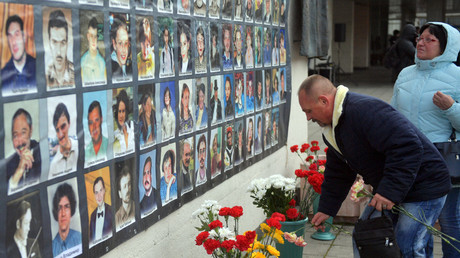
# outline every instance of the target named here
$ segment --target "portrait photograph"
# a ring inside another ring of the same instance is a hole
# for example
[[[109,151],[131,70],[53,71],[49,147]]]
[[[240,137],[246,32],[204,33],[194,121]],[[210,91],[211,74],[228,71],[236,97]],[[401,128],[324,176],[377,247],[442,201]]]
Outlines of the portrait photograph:
[[[75,80],[73,56],[73,30],[71,13],[71,9],[60,8],[44,7],[42,12],[43,18],[43,45],[45,53],[45,67],[46,85],[48,91],[75,88]]]
[[[138,76],[138,80],[144,80],[151,79],[155,78],[155,58],[153,30],[154,20],[152,16],[136,16],[137,50],[137,58]]]
[[[273,0],[272,17],[272,24],[275,25],[279,25],[280,21],[280,0]]]
[[[209,117],[211,120],[211,125],[214,125],[219,123],[222,122],[223,114],[224,109],[222,96],[223,96],[222,75],[217,75],[215,76],[211,76],[210,81],[210,85],[209,90],[211,97],[210,96],[209,107]]]
[[[277,29],[272,29],[272,66],[278,66],[280,63],[280,52],[279,41],[280,43],[279,36],[279,30]]]
[[[270,28],[264,27],[263,37],[264,41],[263,50],[263,57],[264,67],[268,67],[271,66],[272,48],[272,41],[271,32]]]
[[[195,121],[194,116],[195,115],[194,111],[195,103],[193,100],[194,93],[195,91],[192,83],[192,79],[188,79],[186,80],[181,80],[178,82],[179,90],[180,101],[179,110],[180,114],[179,125],[179,135],[190,133],[194,130]]]
[[[17,95],[37,93],[36,72],[36,52],[34,36],[34,20],[33,5],[28,5],[5,3],[0,3],[2,17],[4,17],[4,26],[0,28],[1,38],[1,43],[4,47],[0,50],[1,56],[0,64],[1,72],[0,76],[2,88],[2,96],[5,97]]]
[[[158,34],[159,40],[159,56],[160,66],[159,77],[162,78],[167,77],[171,77],[175,75],[174,56],[174,22],[172,18],[168,17],[158,17],[157,19],[158,23],[159,35]]]
[[[195,177],[194,171],[195,163],[194,155],[195,151],[194,138],[192,135],[191,137],[184,139],[180,140],[179,143],[180,152],[179,155],[179,170],[178,174],[179,176],[178,180],[179,186],[181,190],[181,194],[183,195],[193,190],[193,184]]]
[[[253,38],[253,31],[252,26],[247,25],[245,28],[244,41],[244,61],[246,68],[253,68],[254,66],[254,57]]]
[[[128,0],[109,0],[109,7],[113,7],[120,8],[129,9],[130,7],[130,1]]]
[[[255,67],[258,68],[262,67],[263,57],[263,46],[262,48],[263,40],[263,31],[262,27],[254,27],[254,31],[255,45],[254,57]]]
[[[242,21],[243,19],[243,5],[244,0],[234,0],[235,5],[234,8],[234,20],[237,21]]]
[[[263,70],[258,70],[256,71],[255,72],[255,105],[256,111],[257,111],[261,110],[264,106],[264,81]]]
[[[280,88],[279,77],[279,73],[278,69],[274,68],[276,69],[272,69],[272,97],[273,105],[278,105],[280,102],[280,91],[279,86]]]
[[[177,199],[177,177],[175,168],[176,162],[176,146],[175,142],[165,146],[161,148],[160,162],[158,171],[160,179],[160,194],[163,207],[164,206],[172,201]]]
[[[112,83],[117,83],[128,82],[132,81],[133,72],[132,63],[131,43],[130,24],[130,15],[127,13],[110,13],[109,16],[110,45],[110,54],[112,73]]]
[[[208,110],[207,87],[207,77],[197,78],[193,79],[194,90],[195,94],[194,94],[195,114],[195,118],[196,130],[198,130],[206,128],[208,124]]]
[[[272,146],[274,146],[279,143],[278,142],[279,136],[278,132],[279,118],[279,108],[276,108],[272,109],[272,115],[271,128],[272,126],[271,135],[271,142]]]
[[[236,25],[234,26],[233,37],[234,35],[233,42],[234,47],[233,50],[233,56],[234,62],[233,60],[234,68],[237,69],[243,69],[244,65],[245,58],[244,53],[244,42],[243,44],[244,36],[244,26],[242,25]]]
[[[177,29],[179,44],[177,52],[179,53],[178,59],[179,75],[188,75],[192,74],[192,56],[191,41],[192,37],[191,32],[191,20],[179,19],[177,22]]]
[[[107,152],[109,145],[108,147],[107,110],[107,91],[96,91],[94,92],[87,92],[83,94],[83,112],[82,121],[84,132],[85,154],[85,168],[98,164],[107,160],[108,158]]]
[[[223,70],[225,71],[232,70],[233,68],[233,60],[232,39],[232,25],[230,24],[223,24],[222,27],[222,45],[223,53],[222,58]]]
[[[211,23],[210,26],[209,43],[210,41],[210,52],[209,56],[210,62],[210,66],[211,72],[217,72],[221,70],[221,63],[220,59],[221,55],[221,43],[219,30],[219,26],[215,23]]]
[[[178,14],[189,15],[190,15],[190,12],[192,0],[177,0],[177,10]]]
[[[102,6],[104,2],[103,0],[79,0],[79,4],[84,4],[91,5]]]
[[[156,105],[155,84],[148,84],[144,85],[139,85],[138,88],[138,112],[139,116],[138,120],[139,126],[139,138],[140,148],[143,149],[151,146],[156,143],[157,134],[158,130],[158,125],[156,117]]]
[[[272,11],[271,0],[264,0],[264,4],[263,8],[264,12],[263,23],[267,25],[272,23]]]
[[[74,177],[69,179],[47,187],[49,213],[51,229],[51,236],[53,257],[74,257],[83,253],[82,240],[78,189],[77,178]]]
[[[79,149],[77,133],[77,110],[76,97],[74,94],[55,97],[49,97],[47,100],[48,138],[50,161],[50,168],[48,174],[48,179],[50,179],[68,174],[77,170],[77,165],[79,154]]]
[[[264,120],[264,129],[263,136],[264,141],[263,142],[264,150],[266,150],[270,148],[271,147],[272,133],[272,125],[271,114],[271,110],[268,109],[263,112]]]
[[[112,89],[112,100],[113,124],[114,134],[113,145],[113,152],[115,157],[123,156],[134,152],[135,148],[135,135],[133,115],[133,87],[124,88]]]
[[[195,137],[196,149],[196,153],[195,154],[197,158],[196,157],[195,170],[195,187],[197,187],[207,182],[207,147],[208,143],[207,138],[207,132],[205,132],[201,134],[197,134]]]
[[[263,4],[263,0],[254,0],[255,2],[255,6],[254,11],[255,9],[254,18],[255,23],[257,23],[261,24],[263,19],[264,8]]]
[[[141,219],[153,213],[157,208],[156,197],[158,194],[156,187],[156,149],[152,150],[139,156],[139,165],[138,188],[140,204],[139,203]]]
[[[89,248],[90,248],[112,237],[113,233],[113,206],[111,198],[111,189],[110,170],[108,166],[85,174],[85,185],[87,200],[88,221],[89,243]]]
[[[234,165],[238,165],[242,163],[243,162],[245,158],[244,143],[244,134],[245,130],[244,125],[244,120],[239,120],[235,122],[235,128],[234,132],[235,134],[233,138],[234,144]]]
[[[223,84],[224,86],[222,90],[223,90],[224,94],[224,103],[223,101],[224,107],[224,116],[226,121],[230,120],[234,118],[234,107],[233,103],[234,103],[233,97],[234,99],[233,92],[233,74],[226,74],[224,75],[223,76]]]
[[[208,41],[208,28],[209,24],[206,22],[198,21],[196,22],[195,41],[195,46],[196,46],[194,55],[195,57],[195,73],[198,74],[202,74],[207,72]]]
[[[116,233],[123,229],[135,222],[135,207],[133,191],[135,170],[135,157],[118,162],[116,162],[114,166],[115,170],[116,194],[116,206],[115,219]]]
[[[135,6],[137,10],[150,11],[154,10],[153,9],[153,0],[135,0]]]
[[[255,130],[254,150],[254,154],[256,155],[262,153],[263,139],[263,122],[262,113],[259,113],[255,115],[255,121],[254,119],[255,126],[254,130]]]
[[[234,81],[235,89],[234,93],[235,117],[240,117],[244,115],[245,100],[244,81],[244,74],[242,73],[235,73],[234,76]]]
[[[224,156],[224,171],[227,171],[233,168],[234,160],[234,142],[233,144],[234,135],[233,124],[227,124],[225,127],[224,136],[225,142],[224,140],[225,145]]]
[[[222,19],[225,20],[231,20],[232,18],[233,11],[233,7],[232,0],[222,0]]]
[[[286,5],[285,0],[280,0],[280,17],[279,22],[280,20],[280,26],[284,27],[286,22]]]
[[[4,145],[6,165],[6,180],[8,187],[8,195],[12,194],[25,189],[40,182],[42,171],[49,169],[42,167],[42,157],[47,158],[46,150],[41,147],[39,143],[40,137],[39,114],[40,112],[38,100],[29,100],[4,104]],[[21,162],[23,160],[28,162]]]
[[[207,5],[206,0],[193,0],[194,10],[194,15],[196,16],[203,17],[207,16],[206,15],[207,8],[206,3]]]
[[[250,158],[254,156],[254,129],[255,123],[254,116],[249,116],[251,117],[246,118],[246,126],[247,124],[246,133],[246,138],[245,145],[246,158]]]
[[[245,10],[244,12],[245,22],[253,22],[254,14],[255,5],[254,7],[255,2],[254,1],[256,0],[244,0],[245,4]]]
[[[6,225],[3,227],[6,232],[5,245],[6,248],[5,253],[7,257],[21,257],[24,255],[27,257],[44,257],[44,247],[43,226],[40,197],[38,191],[36,191],[9,202],[7,203],[6,210]]]
[[[218,19],[220,16],[220,4],[221,6],[220,0],[210,0],[207,2],[210,2],[209,6],[209,10],[208,13],[210,18]]]
[[[107,74],[105,56],[104,33],[104,16],[102,12],[88,11],[82,10],[80,13],[80,37],[81,75],[83,87],[102,85],[107,84]]]
[[[264,108],[269,108],[271,107],[273,102],[273,98],[272,93],[273,93],[272,84],[272,73],[271,69],[265,69],[264,72],[264,94],[265,92],[264,99]]]
[[[211,162],[211,179],[212,179],[221,174],[222,170],[222,127],[218,127],[211,130],[210,142],[209,145],[209,150]]]
[[[171,81],[167,82],[161,82],[159,87],[160,94],[155,95],[159,98],[160,106],[159,113],[158,117],[161,117],[161,140],[166,141],[170,139],[175,137],[176,127],[176,109],[175,86],[175,81]]]
[[[244,72],[245,78],[245,94],[246,92],[245,101],[245,111],[248,115],[249,114],[254,112],[255,102],[254,104],[255,99],[254,95],[255,93],[254,80],[255,74],[254,76],[254,71]]]
[[[173,13],[173,1],[171,0],[157,0],[157,8],[158,12],[167,13]]]
[[[280,87],[280,94],[279,92],[280,97],[280,101],[281,103],[285,103],[286,101],[287,88],[286,87],[286,68],[282,67],[284,68],[280,68],[279,71],[280,77],[279,75]]]
[[[280,65],[284,65],[286,64],[287,54],[285,46],[286,46],[285,39],[285,31],[284,29],[280,29]]]

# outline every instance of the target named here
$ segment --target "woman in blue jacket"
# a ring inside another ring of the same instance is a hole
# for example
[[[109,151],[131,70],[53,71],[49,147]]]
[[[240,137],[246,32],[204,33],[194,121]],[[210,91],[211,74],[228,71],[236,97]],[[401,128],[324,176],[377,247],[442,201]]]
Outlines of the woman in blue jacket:
[[[458,139],[460,135],[460,93],[460,68],[453,64],[457,59],[460,47],[460,32],[446,23],[432,22],[421,27],[421,34],[417,39],[415,59],[415,64],[404,69],[399,75],[395,85],[391,104],[403,114],[423,132],[432,143],[447,142],[452,132],[452,128],[456,130]],[[453,187],[448,195],[439,219],[442,232],[460,240],[460,178],[452,178]],[[460,257],[459,253],[451,246],[443,241],[442,246],[444,257]],[[456,247],[460,249],[460,243],[452,242]]]

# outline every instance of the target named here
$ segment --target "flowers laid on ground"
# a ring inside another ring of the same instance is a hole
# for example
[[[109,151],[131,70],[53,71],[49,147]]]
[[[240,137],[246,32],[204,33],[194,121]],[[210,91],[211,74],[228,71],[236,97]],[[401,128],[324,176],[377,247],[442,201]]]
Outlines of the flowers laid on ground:
[[[197,245],[204,247],[207,253],[215,257],[268,257],[272,256],[277,257],[280,255],[278,250],[274,246],[275,242],[284,244],[283,233],[280,229],[281,227],[280,221],[285,221],[284,215],[277,213],[270,217],[266,222],[260,225],[262,236],[258,237],[255,231],[247,231],[239,235],[239,219],[243,214],[243,210],[241,206],[227,207],[221,207],[216,201],[206,200],[201,207],[192,214],[192,218],[200,220],[200,226],[195,228],[200,231],[195,240]]]

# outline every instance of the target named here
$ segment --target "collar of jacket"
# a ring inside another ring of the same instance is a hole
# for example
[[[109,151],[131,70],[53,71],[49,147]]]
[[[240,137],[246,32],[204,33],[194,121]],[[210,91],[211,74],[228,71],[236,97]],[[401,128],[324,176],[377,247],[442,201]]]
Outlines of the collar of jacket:
[[[337,144],[335,137],[335,129],[342,114],[343,108],[343,104],[346,96],[349,90],[348,88],[342,85],[341,85],[337,87],[337,89],[334,101],[334,108],[333,112],[332,125],[327,126],[323,128],[323,134],[326,139],[331,145],[338,153],[342,154]]]

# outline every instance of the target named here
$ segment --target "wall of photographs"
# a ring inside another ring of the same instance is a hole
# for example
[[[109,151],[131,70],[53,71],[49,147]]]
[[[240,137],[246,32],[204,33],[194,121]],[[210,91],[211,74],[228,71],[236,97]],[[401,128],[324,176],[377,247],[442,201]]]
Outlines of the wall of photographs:
[[[0,149],[1,190],[0,203],[0,257],[73,257],[81,254],[90,257],[102,255],[163,218],[186,203],[264,158],[285,144],[290,110],[290,69],[287,22],[288,0],[103,0],[0,0],[1,65],[0,134],[2,142]]]

